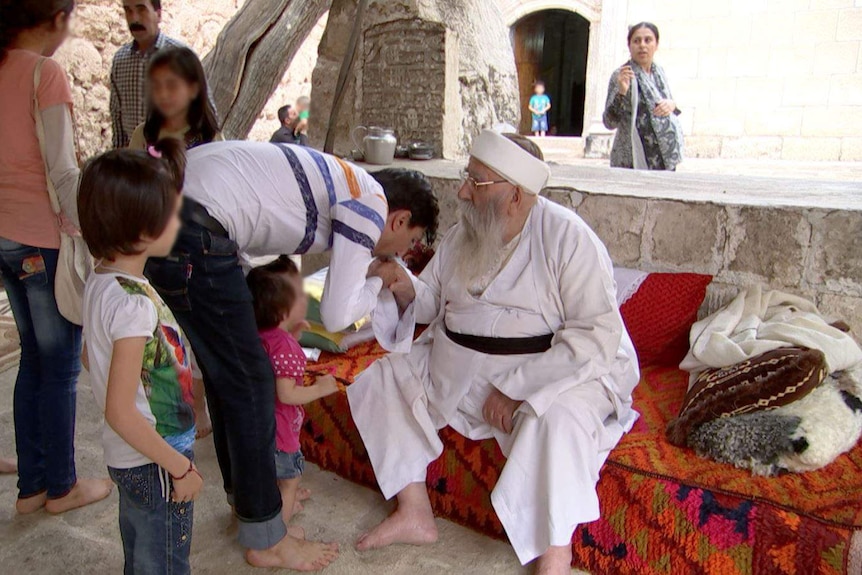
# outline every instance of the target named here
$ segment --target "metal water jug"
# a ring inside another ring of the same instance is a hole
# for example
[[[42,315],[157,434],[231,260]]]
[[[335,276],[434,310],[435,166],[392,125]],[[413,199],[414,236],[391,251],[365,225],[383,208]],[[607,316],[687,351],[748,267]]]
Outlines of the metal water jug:
[[[350,133],[355,146],[364,154],[365,161],[370,164],[385,165],[391,164],[394,159],[397,141],[393,130],[388,128],[358,126]],[[360,140],[357,137],[360,132],[364,133]]]

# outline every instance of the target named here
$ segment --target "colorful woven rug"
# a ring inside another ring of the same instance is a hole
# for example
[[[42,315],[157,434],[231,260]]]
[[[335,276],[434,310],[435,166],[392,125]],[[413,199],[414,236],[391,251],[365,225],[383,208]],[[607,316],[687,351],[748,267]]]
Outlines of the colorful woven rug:
[[[707,574],[730,575],[797,575],[862,573],[862,445],[857,447],[820,471],[771,478],[753,477],[748,472],[697,457],[693,452],[672,446],[665,440],[664,427],[681,406],[688,376],[675,368],[647,368],[635,393],[635,406],[642,416],[609,457],[597,485],[603,518],[578,528],[573,539],[574,565],[597,575]],[[498,538],[506,537],[490,503],[490,493],[505,461],[494,441],[473,442],[446,428],[440,433],[446,450],[429,468],[427,483],[436,514]],[[351,480],[377,488],[366,452],[350,416],[346,398],[342,393],[308,406],[302,446],[308,459]],[[371,342],[340,356],[324,354],[314,368],[331,370],[349,380],[385,352]]]

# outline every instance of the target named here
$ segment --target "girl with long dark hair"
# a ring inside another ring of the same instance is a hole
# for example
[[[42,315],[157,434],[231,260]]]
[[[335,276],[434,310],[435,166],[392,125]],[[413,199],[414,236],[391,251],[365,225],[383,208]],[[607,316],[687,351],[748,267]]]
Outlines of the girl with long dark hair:
[[[129,148],[142,150],[166,137],[173,137],[184,141],[187,149],[211,142],[224,140],[219,131],[218,120],[210,102],[206,77],[201,63],[194,51],[185,47],[177,47],[160,51],[153,57],[148,70],[149,99],[147,120],[136,129],[132,136]]]

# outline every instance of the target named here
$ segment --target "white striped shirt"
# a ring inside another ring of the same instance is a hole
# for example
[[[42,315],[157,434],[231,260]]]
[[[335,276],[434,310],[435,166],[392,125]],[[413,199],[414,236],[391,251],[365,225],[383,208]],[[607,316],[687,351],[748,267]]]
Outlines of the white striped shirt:
[[[223,225],[246,258],[280,254],[320,253],[332,249],[332,255],[321,306],[322,321],[328,330],[337,332],[369,314],[375,306],[383,281],[379,278],[366,278],[373,251],[381,236],[389,211],[383,188],[366,172],[333,156],[296,145],[236,141],[209,143],[189,151],[183,194],[205,207],[211,215]]]

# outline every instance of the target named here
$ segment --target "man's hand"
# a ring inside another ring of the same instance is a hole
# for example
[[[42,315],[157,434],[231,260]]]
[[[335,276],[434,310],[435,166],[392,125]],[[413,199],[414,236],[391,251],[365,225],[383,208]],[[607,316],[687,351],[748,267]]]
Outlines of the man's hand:
[[[662,99],[664,100],[659,100],[653,112],[655,116],[662,117],[666,117],[673,113],[676,110],[676,106],[673,100],[667,99]]]
[[[395,280],[388,286],[394,296],[400,312],[403,313],[410,304],[415,300],[416,294],[412,281],[407,271],[400,266],[398,266]]]
[[[403,270],[400,265],[393,261],[377,259],[370,264],[368,270],[367,277],[380,277],[383,281],[385,287],[389,288],[393,282],[397,279],[398,272]]]
[[[486,422],[493,427],[506,433],[511,433],[513,428],[513,420],[515,412],[522,402],[516,401],[508,397],[498,390],[494,389],[486,401],[483,408],[483,416]]]

